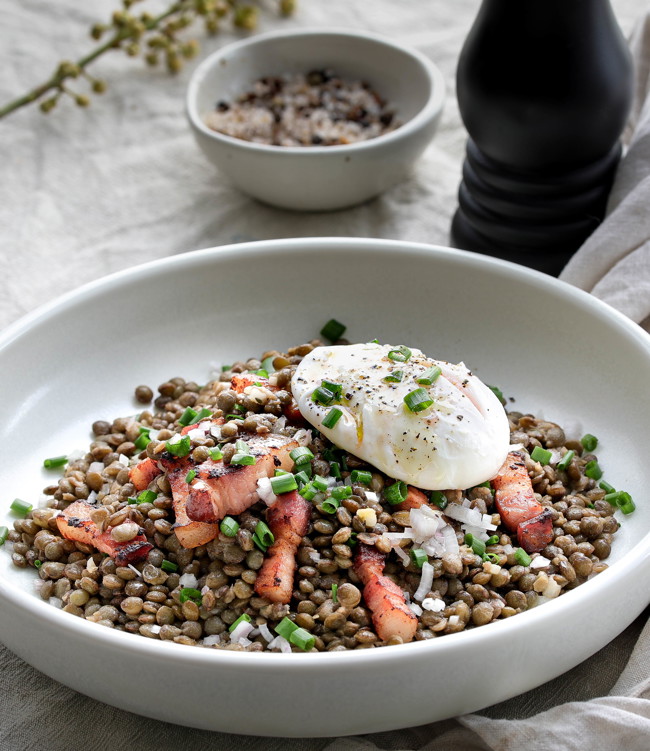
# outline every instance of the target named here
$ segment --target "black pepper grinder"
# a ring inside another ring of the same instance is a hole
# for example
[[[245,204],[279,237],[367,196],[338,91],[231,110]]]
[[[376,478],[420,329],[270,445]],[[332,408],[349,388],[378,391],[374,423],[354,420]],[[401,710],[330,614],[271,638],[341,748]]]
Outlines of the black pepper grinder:
[[[457,69],[457,95],[461,115],[469,135],[457,210],[452,223],[451,240],[455,247],[482,252],[557,275],[574,252],[601,222],[621,150],[620,138],[632,101],[633,73],[631,56],[608,0],[484,0],[462,49]]]

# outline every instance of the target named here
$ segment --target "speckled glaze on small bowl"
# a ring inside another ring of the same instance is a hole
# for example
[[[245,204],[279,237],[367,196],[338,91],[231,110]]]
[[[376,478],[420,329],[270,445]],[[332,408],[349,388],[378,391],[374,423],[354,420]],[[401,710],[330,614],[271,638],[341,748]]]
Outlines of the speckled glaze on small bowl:
[[[370,33],[335,30],[276,31],[225,46],[202,62],[192,76],[187,93],[186,110],[195,138],[206,156],[241,191],[266,203],[282,208],[306,211],[334,210],[361,203],[379,194],[405,178],[434,135],[443,109],[445,86],[442,74],[429,58],[417,51]],[[402,125],[389,133],[358,143],[332,146],[282,147],[249,142],[214,131],[205,124],[205,117],[220,99],[231,101],[250,88],[252,83],[263,76],[302,73],[329,66],[343,78],[366,81],[395,108]]]
[[[621,520],[607,570],[574,590],[529,611],[481,627],[420,642],[373,649],[309,654],[247,653],[186,646],[112,630],[66,613],[41,600],[35,589],[36,571],[13,567],[7,546],[0,547],[0,639],[22,658],[46,674],[83,693],[126,710],[173,723],[242,734],[306,737],[368,733],[422,724],[473,711],[531,689],[577,665],[619,634],[650,602],[650,504],[648,500],[647,430],[650,423],[650,336],[624,316],[574,287],[526,268],[471,253],[399,241],[341,238],[315,238],[247,243],[176,255],[96,281],[27,316],[0,335],[0,430],[2,448],[0,525],[11,526],[10,499],[39,500],[42,489],[60,476],[42,468],[42,459],[89,446],[92,421],[137,413],[142,408],[132,398],[134,386],[146,383],[153,387],[176,375],[205,383],[212,366],[309,341],[332,316],[347,324],[349,340],[406,343],[443,360],[464,361],[485,382],[497,385],[514,400],[512,407],[572,427],[572,438],[590,432],[599,437],[598,457],[608,482],[634,496],[638,510]],[[317,275],[324,268],[345,269],[331,285]],[[390,295],[379,294],[390,279]]]

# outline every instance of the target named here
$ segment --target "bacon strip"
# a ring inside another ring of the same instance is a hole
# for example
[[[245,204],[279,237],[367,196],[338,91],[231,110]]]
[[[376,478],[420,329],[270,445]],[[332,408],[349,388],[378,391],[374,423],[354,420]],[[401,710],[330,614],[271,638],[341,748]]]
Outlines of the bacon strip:
[[[188,457],[181,459],[165,453],[161,455],[160,462],[166,470],[176,508],[183,508],[191,521],[213,523],[230,514],[237,515],[257,502],[257,479],[272,476],[276,468],[290,470],[294,464],[289,455],[292,449],[298,446],[297,442],[286,437],[274,434],[267,434],[263,436],[253,436],[246,441],[250,452],[256,459],[256,464],[242,466],[211,460],[196,464]],[[185,480],[187,473],[191,468],[196,472],[194,479],[189,485]]]
[[[308,529],[311,516],[312,505],[295,491],[278,496],[276,503],[267,511],[267,523],[275,539],[274,543],[269,547],[255,583],[255,590],[258,595],[276,603],[289,603],[292,595],[294,575],[296,568],[296,554],[301,541]]]
[[[407,488],[407,495],[404,501],[394,507],[397,510],[409,510],[419,508],[424,505],[431,505],[425,493],[414,487],[409,485]]]
[[[124,566],[144,559],[153,547],[142,532],[128,542],[117,542],[111,536],[110,532],[101,532],[97,526],[90,517],[95,507],[82,501],[76,501],[66,508],[56,520],[58,528],[63,537],[94,547],[112,557],[118,565]]]
[[[372,614],[372,620],[378,636],[385,642],[393,636],[400,636],[404,642],[410,642],[414,637],[418,623],[417,618],[408,606],[401,589],[388,577],[384,575],[385,555],[372,546],[359,543],[354,563],[354,569],[364,586],[363,597]]]
[[[130,468],[129,473],[129,477],[130,481],[138,492],[145,490],[156,477],[162,473],[156,462],[151,458],[146,458]]]
[[[511,532],[516,532],[519,543],[527,552],[538,552],[553,541],[552,513],[538,502],[535,496],[531,480],[528,473],[523,455],[519,452],[510,452],[495,478],[491,482],[495,491],[495,505],[506,528]]]

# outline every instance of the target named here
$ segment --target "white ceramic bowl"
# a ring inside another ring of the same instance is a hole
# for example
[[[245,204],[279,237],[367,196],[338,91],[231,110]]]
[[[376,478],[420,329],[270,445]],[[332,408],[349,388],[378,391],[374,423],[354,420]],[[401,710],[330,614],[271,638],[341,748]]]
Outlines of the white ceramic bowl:
[[[403,179],[433,137],[443,108],[445,87],[442,75],[436,66],[423,54],[372,34],[359,32],[310,30],[274,32],[227,45],[207,58],[194,72],[187,93],[187,114],[197,141],[205,154],[240,190],[266,203],[289,209],[318,211],[344,208],[370,199]],[[360,143],[336,146],[283,147],[252,143],[216,132],[205,124],[204,119],[220,99],[230,101],[249,89],[253,82],[263,76],[302,73],[331,66],[342,78],[367,81],[395,108],[402,125],[392,132]]]
[[[440,358],[465,361],[481,377],[516,398],[514,406],[593,433],[600,438],[599,456],[609,482],[632,493],[638,506],[616,535],[610,568],[581,587],[535,609],[483,627],[422,642],[370,650],[313,654],[239,653],[189,647],[113,631],[64,613],[41,600],[34,592],[34,572],[13,568],[6,546],[0,549],[0,637],[8,647],[41,671],[82,692],[126,710],[180,724],[239,733],[281,736],[319,736],[374,732],[421,724],[475,710],[532,688],[575,666],[615,637],[650,602],[650,508],[647,491],[647,427],[650,422],[650,337],[627,319],[590,296],[548,276],[479,255],[404,242],[354,239],[298,239],[242,244],[181,255],[122,272],[82,288],[18,322],[0,337],[0,435],[3,497],[0,524],[12,523],[8,505],[15,496],[35,500],[53,477],[41,468],[42,459],[88,445],[92,420],[138,412],[131,398],[135,384],[156,385],[176,374],[204,381],[213,364],[311,340],[332,315],[347,324],[350,339],[408,343]]]

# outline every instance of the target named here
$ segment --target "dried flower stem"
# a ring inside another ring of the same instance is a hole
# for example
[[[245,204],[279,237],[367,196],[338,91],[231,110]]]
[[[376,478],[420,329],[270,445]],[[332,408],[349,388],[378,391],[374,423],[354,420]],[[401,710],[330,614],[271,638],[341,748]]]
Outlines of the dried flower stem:
[[[93,92],[102,94],[106,87],[105,82],[92,78],[85,69],[98,58],[110,50],[123,49],[130,57],[139,53],[138,43],[146,33],[160,31],[160,36],[148,39],[151,52],[144,57],[150,65],[157,63],[157,51],[167,48],[166,61],[169,72],[177,72],[182,64],[180,57],[190,58],[199,47],[194,41],[181,44],[175,41],[175,32],[186,27],[200,16],[204,17],[207,31],[214,34],[218,28],[217,19],[230,12],[235,25],[249,30],[255,27],[256,9],[250,6],[236,4],[236,0],[177,0],[167,10],[153,17],[146,14],[136,17],[129,14],[130,7],[140,0],[122,0],[124,11],[117,11],[109,27],[95,26],[92,32],[93,38],[99,38],[105,30],[113,30],[112,34],[101,44],[75,62],[65,61],[59,64],[51,77],[27,93],[0,107],[0,119],[25,106],[40,100],[42,112],[47,112],[55,106],[61,95],[68,95],[80,106],[86,106],[90,103],[87,96],[76,93],[65,86],[67,80],[82,76],[89,81]],[[281,14],[286,15],[293,11],[294,0],[280,0],[279,6]],[[53,96],[47,100],[42,98],[51,92]]]

